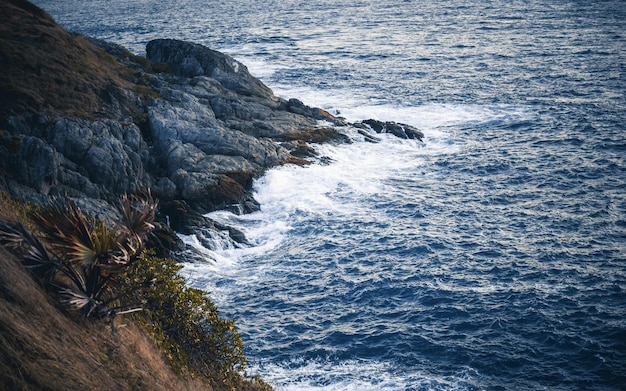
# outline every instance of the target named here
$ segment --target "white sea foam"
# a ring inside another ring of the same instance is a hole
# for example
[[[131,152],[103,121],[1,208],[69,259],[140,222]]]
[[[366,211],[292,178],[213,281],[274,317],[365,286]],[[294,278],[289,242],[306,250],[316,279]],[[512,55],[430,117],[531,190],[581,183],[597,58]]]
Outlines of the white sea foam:
[[[341,361],[318,359],[306,361],[299,359],[295,359],[288,362],[276,363],[272,362],[253,365],[250,371],[263,373],[263,379],[272,384],[277,391],[378,391],[414,389],[441,390],[465,390],[469,388],[463,384],[472,377],[465,372],[456,377],[443,378],[418,372],[412,373],[401,372],[387,364],[375,361],[359,360],[349,360]]]
[[[191,284],[209,290],[218,307],[228,307],[232,300],[245,290],[254,289],[273,273],[279,273],[283,266],[278,262],[258,261],[272,258],[272,253],[297,235],[291,235],[292,230],[297,230],[302,222],[326,219],[330,216],[342,220],[358,220],[354,214],[371,214],[371,200],[393,193],[393,179],[411,177],[417,180],[429,180],[432,169],[429,165],[433,156],[454,154],[468,147],[471,141],[458,134],[465,127],[496,122],[519,121],[530,115],[522,109],[511,107],[486,107],[450,104],[430,104],[414,106],[365,102],[344,95],[300,89],[296,96],[309,105],[323,107],[332,112],[338,112],[352,122],[372,118],[406,123],[417,127],[425,133],[424,143],[413,140],[403,140],[388,134],[379,135],[382,141],[378,143],[357,142],[343,145],[322,144],[315,147],[320,156],[329,157],[330,164],[315,164],[305,167],[287,165],[270,170],[254,183],[255,198],[261,203],[261,210],[241,217],[226,211],[212,212],[209,217],[223,224],[234,227],[244,232],[251,245],[247,247],[225,247],[211,251],[215,263],[186,265],[183,272]],[[342,361],[316,359],[307,361],[252,363],[252,373],[258,373],[278,390],[332,391],[425,389],[434,390],[466,390],[474,375],[460,374],[444,378],[435,378],[429,372],[400,373],[387,363],[359,360]],[[191,240],[196,247],[200,242]]]
[[[221,256],[214,251],[212,251],[203,245],[198,238],[196,234],[186,235],[178,233],[177,235],[182,241],[184,243],[195,251],[197,251],[200,255],[204,255],[207,263],[213,264]]]
[[[417,104],[410,102],[402,102],[386,96],[377,97],[369,95],[360,95],[358,91],[337,89],[317,90],[304,86],[285,85],[280,83],[273,83],[272,77],[268,77],[267,81],[277,96],[287,99],[296,98],[311,106],[323,108],[332,114],[341,116],[352,122],[372,118],[384,121],[394,121],[409,124],[422,129],[436,129],[459,126],[476,125],[497,121],[502,122],[513,122],[532,118],[535,114],[526,107],[507,105],[492,105],[488,106],[471,104],[443,103],[425,103]]]
[[[320,155],[330,158],[330,164],[314,164],[307,167],[285,166],[272,169],[254,183],[255,198],[261,203],[261,211],[242,216],[238,216],[226,211],[213,212],[207,216],[221,223],[242,230],[252,246],[237,247],[216,245],[211,251],[202,247],[202,243],[195,237],[183,237],[186,242],[216,261],[214,266],[219,269],[228,268],[242,259],[257,257],[279,247],[299,220],[316,215],[321,216],[359,213],[360,201],[372,195],[385,193],[390,190],[388,179],[412,173],[426,177],[428,173],[428,157],[434,155],[453,154],[466,147],[469,142],[456,136],[456,128],[480,122],[523,120],[529,113],[518,107],[485,107],[469,105],[459,105],[429,104],[415,107],[396,105],[385,105],[359,106],[353,101],[343,100],[341,110],[349,115],[351,120],[370,118],[408,123],[423,130],[425,138],[423,143],[413,140],[403,140],[387,134],[380,135],[382,142],[378,143],[359,142],[355,144],[335,145],[326,144],[315,146]],[[302,89],[303,94],[319,103],[334,104],[332,100],[342,96]]]

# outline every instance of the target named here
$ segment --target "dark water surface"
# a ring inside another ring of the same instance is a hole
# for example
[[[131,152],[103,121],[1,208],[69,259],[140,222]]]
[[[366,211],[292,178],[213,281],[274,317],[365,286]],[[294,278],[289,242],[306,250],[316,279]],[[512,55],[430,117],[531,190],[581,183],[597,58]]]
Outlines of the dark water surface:
[[[147,40],[166,37],[193,40],[237,57],[281,96],[294,97],[356,120],[374,118],[410,123],[426,133],[424,144],[385,137],[381,144],[356,143],[344,146],[320,146],[320,153],[333,159],[333,164],[273,169],[255,184],[262,211],[246,217],[217,212],[212,217],[241,228],[256,245],[242,249],[214,239],[205,261],[187,265],[185,273],[193,284],[210,290],[225,315],[238,319],[253,369],[280,390],[625,390],[626,378],[626,3],[621,1],[445,1],[230,1],[38,1],[35,1],[69,29],[122,44],[141,55]],[[209,242],[199,235],[184,238],[191,243]]]

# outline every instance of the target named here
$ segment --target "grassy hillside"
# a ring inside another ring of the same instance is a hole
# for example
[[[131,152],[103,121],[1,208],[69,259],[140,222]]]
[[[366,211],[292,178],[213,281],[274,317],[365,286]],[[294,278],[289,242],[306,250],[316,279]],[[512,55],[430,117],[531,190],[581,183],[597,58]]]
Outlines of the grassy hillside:
[[[177,275],[178,266],[175,261],[147,255],[139,258],[115,281],[115,294],[143,303],[141,312],[113,317],[115,334],[111,326],[111,317],[81,316],[60,300],[62,294],[45,288],[29,273],[11,248],[0,246],[0,390],[231,390],[270,391],[271,387],[259,379],[249,377],[242,372],[246,363],[239,337],[232,321],[222,319],[205,292],[187,287],[183,278]],[[13,201],[4,193],[0,193],[0,222],[20,222],[39,235],[37,223],[29,217],[33,215],[32,207]],[[150,287],[141,281],[151,281]]]
[[[199,380],[187,380],[177,377],[162,357],[158,349],[150,339],[133,324],[119,330],[115,338],[111,337],[111,331],[106,324],[89,323],[81,324],[71,321],[57,309],[11,255],[0,249],[0,322],[0,388],[8,390],[211,390]]]
[[[131,321],[125,327],[118,326],[114,338],[107,322],[84,321],[80,322],[72,319],[60,310],[50,297],[31,277],[16,258],[0,246],[0,389],[7,390],[212,390],[209,386],[203,384],[200,379],[183,379],[174,373],[153,341]],[[3,196],[0,200],[0,219],[7,220],[24,219],[13,203]],[[126,323],[121,317],[117,323]]]
[[[57,25],[52,17],[28,1],[22,0],[0,0],[0,86],[0,121],[10,115],[18,115],[26,113],[50,113],[89,116],[116,113],[120,111],[125,114],[132,113],[132,105],[136,103],[130,100],[126,91],[138,88],[133,82],[134,71],[120,65],[110,56],[83,37],[72,34]]]

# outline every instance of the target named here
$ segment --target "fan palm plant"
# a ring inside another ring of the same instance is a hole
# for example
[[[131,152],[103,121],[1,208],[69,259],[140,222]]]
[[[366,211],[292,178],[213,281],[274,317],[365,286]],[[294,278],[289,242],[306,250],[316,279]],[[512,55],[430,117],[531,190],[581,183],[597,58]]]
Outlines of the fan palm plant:
[[[25,227],[21,224],[0,222],[0,243],[19,255],[26,266],[35,275],[56,291],[62,304],[69,309],[81,312],[82,318],[95,317],[113,317],[117,308],[110,305],[115,299],[112,294],[111,286],[115,284],[115,277],[134,261],[142,247],[145,236],[155,227],[156,203],[148,191],[141,195],[123,196],[120,201],[119,209],[121,221],[112,227],[103,222],[85,216],[77,206],[66,197],[64,201],[56,201],[47,209],[34,213],[32,218],[40,230],[44,244]]]
[[[142,193],[130,195],[126,194],[121,197],[118,207],[120,214],[120,224],[127,233],[142,238],[155,228],[155,224],[156,212],[158,203],[153,198],[150,191],[148,190]]]
[[[126,245],[130,252],[137,254],[143,249],[143,245],[149,237],[153,237],[155,228],[161,228],[161,224],[156,222],[156,215],[158,202],[153,198],[150,190],[139,193],[130,195],[126,194],[121,197],[118,205],[118,209],[120,217],[118,224],[119,228],[123,234]]]
[[[45,210],[34,214],[33,219],[40,229],[51,249],[58,254],[62,254],[63,258],[83,268],[88,269],[98,266],[127,263],[129,259],[123,236],[118,229],[111,229],[103,222],[97,221],[82,214],[81,209],[66,198],[65,203],[58,202]]]

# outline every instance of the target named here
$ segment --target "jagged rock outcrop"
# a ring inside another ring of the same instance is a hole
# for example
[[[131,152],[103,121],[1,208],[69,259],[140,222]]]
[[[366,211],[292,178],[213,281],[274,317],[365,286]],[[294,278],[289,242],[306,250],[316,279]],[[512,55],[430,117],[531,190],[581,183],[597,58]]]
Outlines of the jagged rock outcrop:
[[[152,64],[165,64],[172,74],[188,78],[199,76],[206,76],[216,81],[226,89],[240,95],[257,97],[276,101],[272,91],[258,79],[252,76],[245,65],[227,55],[210,49],[198,44],[170,39],[160,39],[149,42],[146,47],[147,57]]]
[[[388,121],[384,122],[372,119],[368,119],[353,125],[362,130],[368,128],[373,130],[377,133],[390,133],[397,137],[404,139],[411,139],[422,140],[424,136],[423,133],[416,128],[410,125]]]
[[[151,41],[147,46],[147,57],[154,68],[166,71],[151,78],[152,87],[163,98],[150,101],[147,106],[151,137],[161,165],[177,190],[175,197],[204,210],[234,202],[245,204],[252,179],[269,167],[289,163],[306,164],[299,153],[303,148],[297,141],[327,141],[340,137],[336,129],[318,124],[318,119],[327,118],[341,122],[322,110],[309,108],[296,100],[286,101],[276,97],[270,89],[250,74],[245,66],[229,56],[197,44],[168,39]]]
[[[258,208],[249,193],[253,178],[269,167],[289,163],[305,164],[304,153],[307,141],[326,141],[339,136],[335,129],[318,125],[318,118],[334,118],[322,110],[309,108],[296,100],[286,101],[275,97],[270,89],[249,73],[244,65],[225,55],[196,44],[171,40],[158,40],[148,44],[148,52],[155,68],[164,67],[172,72],[154,73],[147,59],[134,56],[120,46],[70,34],[58,27],[46,13],[26,2],[1,2],[2,16],[10,21],[0,31],[0,57],[8,72],[0,76],[0,96],[13,96],[2,108],[0,142],[0,185],[15,196],[39,203],[51,195],[66,195],[80,200],[91,211],[102,206],[100,200],[114,202],[119,195],[150,187],[164,206],[181,200],[193,210],[203,212],[239,203],[237,210],[244,212]],[[32,60],[16,55],[16,40],[37,65],[35,70],[19,63]],[[83,85],[82,91],[77,86],[69,96],[62,87],[55,87],[54,79]],[[43,66],[56,58],[73,60],[61,67]],[[42,46],[42,38],[46,38],[44,53],[34,50]],[[87,102],[69,107],[66,97],[73,102]],[[32,96],[42,96],[45,102],[31,100]],[[92,73],[87,65],[98,63]],[[38,73],[30,79],[29,72]],[[47,73],[42,79],[42,69]]]
[[[88,210],[103,210],[101,201],[114,202],[122,194],[150,187],[159,199],[166,214],[191,213],[191,218],[177,217],[170,220],[184,224],[199,220],[195,214],[228,207],[244,213],[259,208],[250,193],[253,179],[269,168],[287,163],[306,164],[315,153],[309,143],[350,140],[336,129],[354,127],[370,142],[380,141],[376,133],[390,133],[403,138],[422,138],[421,132],[407,125],[372,120],[351,124],[320,109],[307,106],[297,99],[286,100],[276,96],[242,64],[231,57],[194,43],[165,39],[151,41],[147,46],[147,58],[135,56],[121,46],[71,34],[58,27],[49,15],[27,2],[0,0],[0,14],[4,24],[0,29],[0,61],[8,72],[0,72],[0,95],[4,104],[0,113],[0,187],[25,200],[39,202],[51,195],[68,195],[76,199]],[[53,66],[57,58],[63,63]]]

